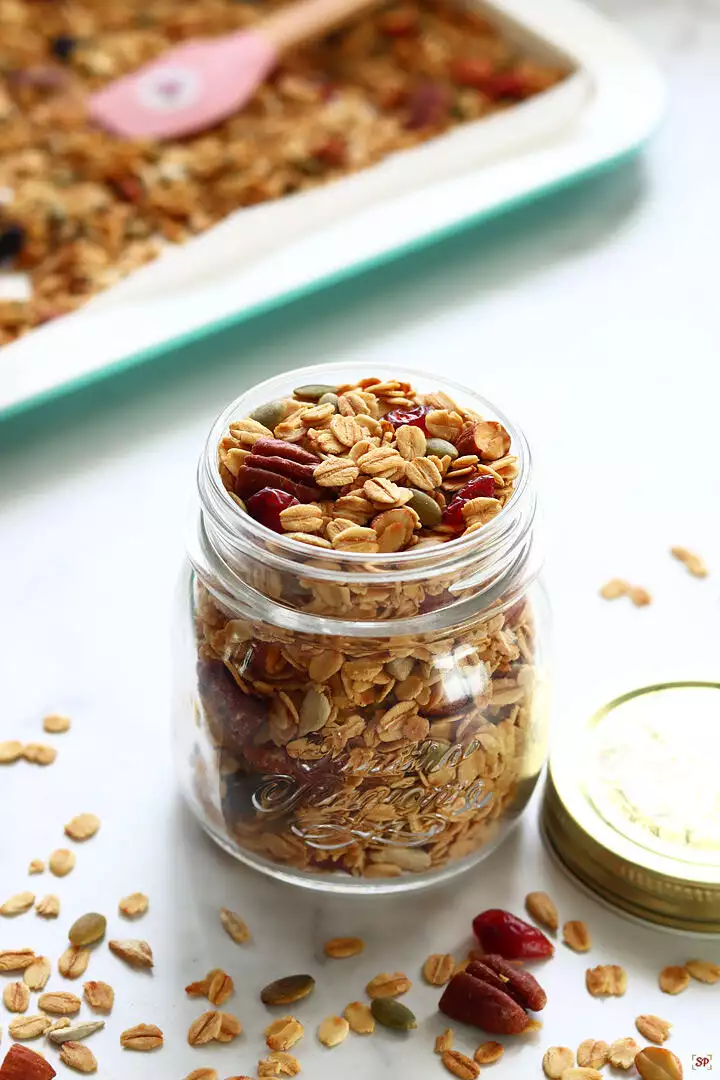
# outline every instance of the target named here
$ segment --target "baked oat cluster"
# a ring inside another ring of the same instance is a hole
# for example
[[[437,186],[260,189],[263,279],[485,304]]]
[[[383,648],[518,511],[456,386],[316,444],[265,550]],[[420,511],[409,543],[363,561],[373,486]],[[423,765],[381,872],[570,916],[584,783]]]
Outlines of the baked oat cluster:
[[[225,487],[248,514],[275,531],[314,547],[370,554],[400,552],[420,544],[438,544],[477,531],[498,514],[511,495],[518,468],[508,432],[503,425],[460,406],[443,392],[418,394],[408,382],[368,378],[342,386],[314,385],[298,387],[292,397],[264,404],[246,418],[232,423],[219,448],[220,471]]]
[[[414,146],[457,126],[505,109],[550,87],[564,77],[564,71],[531,62],[482,17],[452,0],[409,0],[365,15],[323,40],[289,56],[243,111],[197,137],[163,143],[126,141],[86,125],[85,97],[187,39],[215,36],[248,27],[286,0],[102,0],[0,0],[0,262],[28,273],[32,290],[28,300],[0,300],[0,345],[79,306],[159,254],[163,246],[199,234],[234,211],[300,192],[372,165],[393,152]]]
[[[249,559],[238,569],[241,582],[280,605],[328,619],[324,631],[289,629],[262,615],[258,605],[237,609],[224,605],[199,578],[195,583],[199,728],[194,787],[207,819],[239,848],[304,871],[340,871],[369,878],[389,878],[438,869],[493,841],[504,819],[520,811],[532,791],[545,751],[545,717],[535,705],[535,631],[531,605],[521,588],[479,606],[450,629],[432,630],[432,613],[459,599],[448,591],[461,575],[442,558],[432,577],[372,583],[382,557],[426,545],[431,549],[472,533],[482,551],[482,531],[510,499],[517,468],[506,429],[459,406],[443,393],[419,394],[407,382],[364,379],[351,386],[304,386],[287,399],[267,403],[230,427],[219,448],[219,467],[226,490],[249,514],[293,540],[295,574],[286,574]],[[419,615],[417,631],[399,633],[391,620]],[[373,636],[352,631],[363,620],[378,623]],[[325,573],[335,571],[335,580],[314,576],[321,547]],[[346,552],[360,552],[365,557],[350,565]],[[278,546],[270,533],[264,552]]]

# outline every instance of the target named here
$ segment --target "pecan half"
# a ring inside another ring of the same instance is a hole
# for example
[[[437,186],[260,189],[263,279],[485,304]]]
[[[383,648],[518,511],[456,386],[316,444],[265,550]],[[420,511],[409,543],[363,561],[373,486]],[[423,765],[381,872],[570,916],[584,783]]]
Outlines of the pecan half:
[[[462,972],[454,976],[442,995],[439,1005],[440,1010],[453,1019],[481,1028],[491,1034],[518,1034],[527,1027],[529,1019],[525,1010],[504,991],[466,972]]]
[[[502,988],[522,1006],[533,1011],[541,1011],[547,1003],[547,995],[534,976],[529,972],[516,968],[499,955],[490,954],[485,956],[481,962],[474,961],[467,969],[468,973],[475,975],[475,968],[489,968],[501,978],[505,984]]]

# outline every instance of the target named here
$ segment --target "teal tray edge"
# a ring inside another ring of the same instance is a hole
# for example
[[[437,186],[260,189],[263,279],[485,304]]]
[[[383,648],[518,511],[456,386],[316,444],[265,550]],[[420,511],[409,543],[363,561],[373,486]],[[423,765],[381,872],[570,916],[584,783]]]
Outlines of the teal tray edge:
[[[124,372],[227,329],[241,325],[270,312],[384,266],[457,235],[472,227],[533,203],[542,198],[563,190],[580,182],[606,173],[637,156],[647,144],[654,132],[650,130],[639,142],[615,155],[592,163],[580,170],[560,177],[527,193],[523,193],[487,210],[482,210],[459,221],[422,235],[379,255],[364,259],[248,308],[203,325],[127,356],[92,372],[85,373],[0,409],[0,422],[11,420],[25,412],[41,407],[62,397]],[[2,354],[0,350],[0,376]]]

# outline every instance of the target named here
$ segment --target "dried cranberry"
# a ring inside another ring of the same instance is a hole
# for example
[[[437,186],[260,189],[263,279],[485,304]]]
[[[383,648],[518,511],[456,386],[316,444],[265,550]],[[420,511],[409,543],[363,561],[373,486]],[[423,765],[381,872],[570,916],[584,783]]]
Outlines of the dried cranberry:
[[[428,406],[422,405],[416,405],[408,408],[400,408],[393,410],[386,414],[385,419],[396,428],[405,425],[418,426],[426,433],[426,416],[431,410]]]
[[[439,124],[448,116],[450,101],[446,88],[436,83],[426,82],[414,89],[410,97],[408,114],[405,125],[410,130],[414,130],[424,127]]]
[[[273,488],[265,487],[247,499],[246,506],[249,515],[268,528],[281,534],[283,530],[280,520],[281,511],[291,506],[299,504],[299,500],[286,492]]]
[[[472,499],[479,497],[493,497],[495,490],[495,482],[493,477],[489,475],[483,475],[472,480],[459,491],[445,509],[442,520],[444,524],[460,528],[465,524],[462,511],[465,504]]]
[[[538,959],[551,957],[554,953],[554,947],[551,941],[538,929],[513,914],[500,909],[490,909],[478,915],[473,921],[473,930],[485,951],[492,954],[498,954],[507,959]]]

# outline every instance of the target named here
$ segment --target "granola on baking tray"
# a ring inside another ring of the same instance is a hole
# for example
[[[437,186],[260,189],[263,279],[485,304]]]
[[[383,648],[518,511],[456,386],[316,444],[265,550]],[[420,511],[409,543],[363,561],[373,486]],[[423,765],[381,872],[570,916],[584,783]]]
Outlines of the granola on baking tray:
[[[500,820],[520,810],[528,798],[540,765],[532,746],[544,743],[543,724],[535,721],[535,634],[530,602],[522,593],[500,598],[446,629],[432,629],[432,612],[456,599],[447,592],[459,579],[444,558],[435,577],[373,585],[373,571],[427,549],[435,555],[478,545],[511,499],[519,468],[506,427],[458,405],[444,393],[417,393],[408,382],[367,378],[348,386],[300,386],[291,396],[259,406],[252,414],[231,423],[218,448],[218,468],[231,516],[252,517],[266,527],[269,551],[278,542],[298,559],[297,574],[284,576],[261,564],[243,565],[242,580],[259,593],[306,616],[323,616],[331,631],[289,629],[266,620],[254,609],[246,615],[226,608],[198,579],[194,583],[199,707],[216,756],[214,765],[197,761],[196,794],[207,803],[218,790],[213,820],[237,846],[298,870],[343,872],[370,878],[390,878],[437,869],[493,841]],[[346,567],[331,582],[314,574],[316,564],[336,568]],[[352,633],[361,623],[378,623],[376,635]]]
[[[457,126],[487,116],[547,89],[565,76],[563,71],[535,63],[512,46],[479,14],[451,0],[411,0],[368,13],[324,39],[289,56],[243,111],[196,137],[162,143],[125,141],[85,124],[85,97],[186,39],[218,35],[248,27],[285,0],[193,0],[65,0],[0,0],[0,261],[27,273],[31,290],[25,299],[0,299],[0,346],[36,326],[81,306],[89,298],[156,257],[164,244],[180,242],[204,231],[236,210],[300,192],[372,165],[397,150],[412,147]]]

